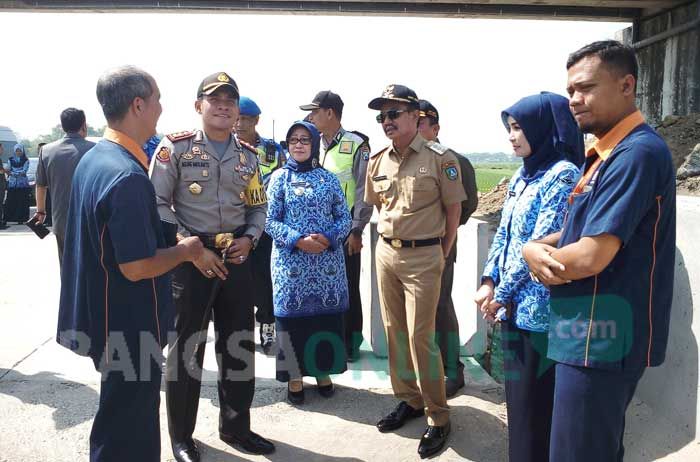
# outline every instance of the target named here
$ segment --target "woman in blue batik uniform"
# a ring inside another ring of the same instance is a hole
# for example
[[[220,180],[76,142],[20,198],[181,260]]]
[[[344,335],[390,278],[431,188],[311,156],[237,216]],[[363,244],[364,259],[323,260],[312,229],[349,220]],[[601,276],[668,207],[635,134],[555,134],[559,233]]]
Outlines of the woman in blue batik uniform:
[[[343,244],[350,230],[351,220],[339,182],[335,176],[318,165],[320,134],[312,123],[301,121],[293,124],[286,135],[290,156],[285,167],[273,173],[268,188],[268,210],[266,230],[274,242],[271,266],[274,300],[274,311],[278,336],[277,379],[288,383],[287,399],[295,405],[304,402],[303,375],[316,377],[319,394],[328,398],[335,392],[329,375],[346,371],[346,362],[343,334],[343,314],[348,308],[348,291],[344,265]]]
[[[30,199],[30,194],[31,190],[27,175],[29,169],[30,163],[26,155],[24,146],[18,143],[14,147],[14,155],[10,157],[9,162],[10,166],[7,189],[7,196],[4,208],[5,212],[5,222],[12,222],[23,223],[29,219]]]
[[[545,92],[522,99],[502,113],[502,120],[509,133],[509,138],[516,156],[523,158],[523,165],[511,178],[499,226],[489,253],[482,279],[482,284],[475,297],[476,304],[487,319],[494,320],[500,308],[505,308],[502,325],[502,340],[509,437],[509,461],[514,462],[542,462],[548,460],[554,384],[554,369],[547,357],[547,339],[549,312],[549,289],[530,278],[528,268],[522,256],[522,246],[530,240],[538,239],[560,230],[565,218],[568,198],[580,173],[578,167],[584,162],[583,138],[569,109],[567,99],[555,94]]]

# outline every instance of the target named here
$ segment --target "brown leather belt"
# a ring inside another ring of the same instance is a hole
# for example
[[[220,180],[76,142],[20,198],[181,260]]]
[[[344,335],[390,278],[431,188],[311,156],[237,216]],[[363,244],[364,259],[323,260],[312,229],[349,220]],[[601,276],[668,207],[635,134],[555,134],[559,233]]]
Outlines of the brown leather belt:
[[[429,246],[441,244],[441,238],[434,238],[419,240],[409,240],[393,239],[382,236],[382,239],[393,247],[396,248],[402,248],[407,247],[411,248]]]

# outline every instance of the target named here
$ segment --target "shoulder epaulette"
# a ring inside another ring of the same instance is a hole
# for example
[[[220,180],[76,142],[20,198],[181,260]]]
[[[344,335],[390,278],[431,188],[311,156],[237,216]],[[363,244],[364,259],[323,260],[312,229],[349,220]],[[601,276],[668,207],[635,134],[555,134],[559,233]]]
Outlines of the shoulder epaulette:
[[[388,146],[383,149],[377,152],[376,152],[370,156],[372,158],[377,156],[385,152],[385,151],[390,148]]]
[[[426,146],[432,151],[441,156],[445,154],[445,153],[450,149],[436,142],[432,141],[426,141]]]
[[[172,134],[168,134],[167,137],[172,143],[179,141],[190,138],[195,136],[195,132],[193,131],[180,131],[182,132],[177,132]]]
[[[241,146],[249,150],[254,153],[257,153],[257,151],[256,147],[244,141],[239,138],[237,138]]]

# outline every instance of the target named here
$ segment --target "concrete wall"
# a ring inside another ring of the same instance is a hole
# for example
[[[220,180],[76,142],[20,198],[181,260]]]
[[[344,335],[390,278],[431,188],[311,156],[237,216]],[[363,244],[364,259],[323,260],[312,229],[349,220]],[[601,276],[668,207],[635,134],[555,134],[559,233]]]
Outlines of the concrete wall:
[[[700,23],[690,30],[639,48],[637,54],[640,69],[637,92],[638,105],[649,121],[658,124],[667,114],[685,115],[692,112],[700,112]],[[700,1],[694,1],[658,15],[638,21],[634,26],[623,31],[622,38],[628,44],[639,44],[645,40],[674,28],[690,23],[700,18]]]

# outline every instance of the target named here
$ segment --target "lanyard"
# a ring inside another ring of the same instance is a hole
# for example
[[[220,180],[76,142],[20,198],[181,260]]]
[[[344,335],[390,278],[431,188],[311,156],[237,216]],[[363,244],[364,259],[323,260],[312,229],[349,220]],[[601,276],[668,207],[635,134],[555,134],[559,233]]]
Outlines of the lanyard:
[[[576,185],[573,190],[568,199],[569,205],[573,204],[573,200],[575,196],[581,194],[584,190],[585,186],[588,184],[599,168],[603,161],[602,157],[598,157],[594,162],[588,169],[585,174],[581,177]]]

